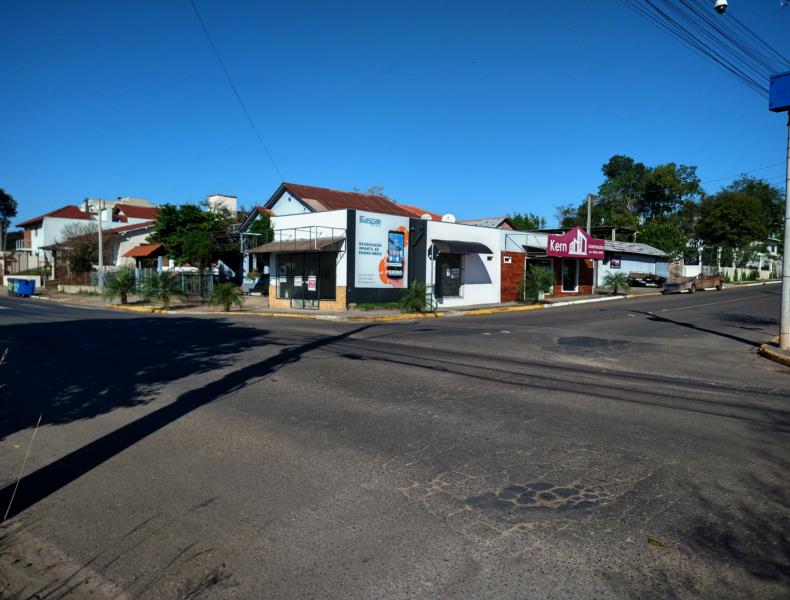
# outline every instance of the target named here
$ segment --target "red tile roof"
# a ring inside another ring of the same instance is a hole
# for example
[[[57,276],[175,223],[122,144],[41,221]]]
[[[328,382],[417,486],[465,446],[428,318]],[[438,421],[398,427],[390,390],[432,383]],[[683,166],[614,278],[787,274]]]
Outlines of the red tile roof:
[[[164,255],[164,246],[160,243],[155,243],[153,244],[141,244],[131,249],[122,255],[123,257],[144,258],[153,257],[161,255]]]
[[[417,218],[421,218],[425,214],[429,214],[433,220],[441,221],[441,215],[437,213],[430,211],[422,209],[413,205],[399,204],[400,207],[410,212],[413,216]]]
[[[138,230],[150,228],[154,225],[155,221],[146,221],[143,222],[117,227],[106,230],[106,233],[111,234],[116,234],[125,232]]]
[[[124,216],[128,218],[149,219],[155,220],[158,216],[158,207],[140,206],[121,204],[117,204],[115,207],[117,211],[123,213]]]
[[[285,189],[298,198],[307,202],[312,207],[320,211],[322,207],[326,211],[332,210],[353,209],[410,217],[415,215],[386,198],[381,196],[335,190],[290,183],[283,183],[281,187]]]
[[[259,213],[271,217],[275,216],[275,213],[271,210],[267,208],[264,206],[257,206],[256,208]]]
[[[87,220],[92,220],[91,215],[83,211],[78,207],[74,205],[67,205],[63,207],[42,215],[17,224],[15,225],[18,227],[24,227],[42,222],[45,217]]]

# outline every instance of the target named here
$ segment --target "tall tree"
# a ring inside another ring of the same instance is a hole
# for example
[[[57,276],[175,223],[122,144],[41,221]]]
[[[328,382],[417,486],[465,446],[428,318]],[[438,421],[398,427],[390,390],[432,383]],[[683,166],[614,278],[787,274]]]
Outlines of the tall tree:
[[[159,214],[152,234],[147,237],[149,241],[162,243],[169,256],[181,264],[185,263],[198,268],[201,297],[205,295],[203,274],[219,251],[218,237],[226,237],[229,221],[226,211],[201,210],[199,206],[192,204],[176,205],[166,204],[159,207]]]
[[[0,250],[2,253],[2,272],[0,275],[5,275],[6,251],[6,239],[8,227],[11,219],[17,215],[17,203],[12,196],[0,188]]]
[[[781,189],[772,185],[766,181],[743,174],[724,189],[729,191],[742,193],[749,197],[756,198],[761,204],[763,217],[768,234],[781,238],[784,224],[784,195]]]
[[[533,213],[526,213],[522,214],[517,212],[507,216],[516,230],[525,231],[534,231],[546,228],[546,219]]]
[[[759,198],[749,195],[742,191],[733,191],[729,189],[724,189],[716,194],[703,199],[700,206],[699,236],[706,245],[722,246],[746,252],[753,242],[764,242],[768,234],[768,224],[764,221],[763,206]]]

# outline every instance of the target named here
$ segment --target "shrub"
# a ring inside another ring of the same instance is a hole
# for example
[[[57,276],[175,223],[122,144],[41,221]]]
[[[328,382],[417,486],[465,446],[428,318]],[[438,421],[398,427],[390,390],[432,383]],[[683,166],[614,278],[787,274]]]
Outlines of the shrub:
[[[169,308],[171,300],[173,296],[183,296],[183,292],[180,286],[177,276],[173,273],[161,271],[151,275],[145,282],[143,289],[143,296],[146,301],[156,298],[160,300],[164,308]]]
[[[134,289],[135,281],[135,275],[133,270],[129,269],[122,269],[105,275],[103,295],[110,300],[119,296],[121,304],[128,304],[128,294]]]
[[[399,307],[404,312],[424,312],[427,306],[426,287],[424,283],[415,281],[409,288],[404,291],[399,301]]]
[[[243,296],[239,287],[229,282],[217,283],[213,288],[210,299],[209,304],[222,306],[224,312],[229,312],[231,305],[235,304],[241,309],[243,302]]]
[[[610,272],[605,277],[603,283],[604,287],[609,288],[613,294],[618,294],[621,289],[626,293],[630,288],[630,284],[627,276],[623,273],[614,273]]]
[[[540,292],[550,292],[554,284],[554,274],[550,269],[536,265],[529,265],[519,286],[518,295],[523,301],[534,301],[540,298]]]

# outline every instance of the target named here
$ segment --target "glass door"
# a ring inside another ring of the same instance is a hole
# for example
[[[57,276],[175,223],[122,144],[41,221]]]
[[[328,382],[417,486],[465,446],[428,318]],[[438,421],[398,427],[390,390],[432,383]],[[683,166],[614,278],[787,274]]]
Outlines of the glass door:
[[[297,254],[293,256],[291,286],[291,307],[296,308],[308,308],[315,309],[319,308],[318,276],[319,274],[319,254],[314,253],[310,254]]]
[[[576,292],[578,288],[578,259],[562,259],[562,288],[563,292]]]

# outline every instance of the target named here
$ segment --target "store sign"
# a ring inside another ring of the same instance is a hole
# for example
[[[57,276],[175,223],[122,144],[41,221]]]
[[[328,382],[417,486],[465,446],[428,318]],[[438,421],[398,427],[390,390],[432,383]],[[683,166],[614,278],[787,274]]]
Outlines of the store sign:
[[[604,259],[605,241],[593,238],[579,226],[561,235],[549,235],[547,245],[547,255],[555,257],[563,257],[593,259]]]
[[[356,223],[355,275],[354,285],[359,288],[407,288],[408,236],[409,218],[358,211]]]

